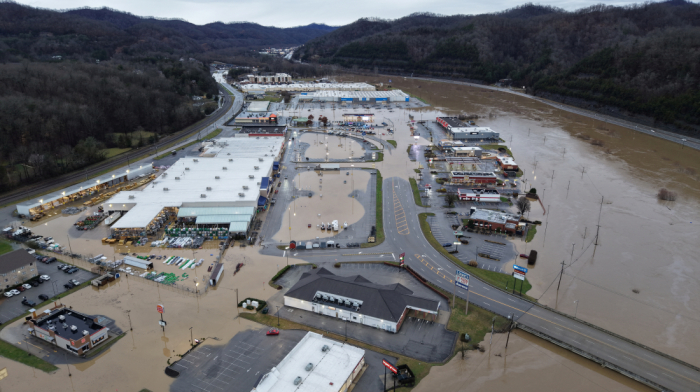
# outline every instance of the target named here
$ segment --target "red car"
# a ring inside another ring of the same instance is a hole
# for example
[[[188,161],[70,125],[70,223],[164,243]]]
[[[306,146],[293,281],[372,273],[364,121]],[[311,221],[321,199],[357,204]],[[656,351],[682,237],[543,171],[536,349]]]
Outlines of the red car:
[[[270,335],[274,336],[279,335],[279,330],[275,328],[271,328],[271,329],[267,331],[266,335]]]
[[[530,257],[526,254],[520,254],[521,259],[522,258],[525,258],[526,259]]]

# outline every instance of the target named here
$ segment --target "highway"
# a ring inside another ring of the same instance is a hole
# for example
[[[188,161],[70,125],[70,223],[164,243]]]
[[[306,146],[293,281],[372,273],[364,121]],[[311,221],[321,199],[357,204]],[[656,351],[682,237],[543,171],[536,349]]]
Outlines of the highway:
[[[225,91],[221,92],[224,98],[224,102],[222,106],[209,116],[175,135],[164,137],[155,144],[120,155],[110,160],[92,166],[85,170],[77,171],[29,185],[29,189],[18,189],[0,196],[0,206],[15,203],[36,196],[45,194],[53,190],[75,184],[128,163],[134,163],[138,159],[143,159],[145,154],[155,156],[163,153],[166,146],[176,140],[186,138],[179,144],[185,144],[187,140],[197,136],[201,131],[205,134],[221,125],[226,118],[239,110],[243,103],[243,95],[235,89],[230,88],[236,98],[235,102]],[[174,149],[177,145],[167,148]]]
[[[537,335],[550,340],[616,371],[620,372],[658,390],[677,391],[691,391],[700,390],[700,370],[694,367],[574,318],[535,304],[485,283],[471,276],[469,302],[505,317],[511,314],[519,326]],[[374,261],[379,260],[396,261],[400,253],[406,252],[406,264],[430,282],[450,292],[453,291],[456,266],[433,248],[421,232],[418,216],[424,209],[415,205],[408,181],[395,177],[383,179],[384,225],[386,240],[375,248],[308,251],[301,250],[291,253],[290,257],[301,259],[318,264],[324,259],[346,262]],[[262,252],[277,255],[283,252],[274,248],[268,248]],[[467,292],[460,289],[455,293],[466,300]],[[439,207],[431,207],[427,212],[443,213]]]

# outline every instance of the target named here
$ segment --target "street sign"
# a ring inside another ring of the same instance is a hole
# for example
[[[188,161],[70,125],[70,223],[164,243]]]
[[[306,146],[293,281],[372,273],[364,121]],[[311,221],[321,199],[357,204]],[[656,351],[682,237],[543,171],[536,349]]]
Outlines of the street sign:
[[[166,321],[162,320],[160,320],[158,321],[159,325],[160,326],[162,326],[163,327],[167,325]]]
[[[523,274],[528,272],[528,269],[524,267],[521,267],[517,265],[513,265],[514,270],[522,272]]]
[[[513,276],[513,277],[522,281],[526,280],[525,279],[525,274],[522,273],[518,271],[514,271]]]
[[[382,361],[383,365],[391,371],[396,374],[398,373],[397,368],[389,362],[387,360],[383,359]]]
[[[405,263],[405,253],[401,253],[399,256],[400,264],[402,267]]]
[[[164,308],[162,304],[158,304],[157,306],[157,310],[159,314],[160,313],[163,314],[164,312]]]
[[[457,270],[456,272],[455,281],[455,285],[460,288],[467,290],[469,289],[469,285],[470,275],[464,272]]]

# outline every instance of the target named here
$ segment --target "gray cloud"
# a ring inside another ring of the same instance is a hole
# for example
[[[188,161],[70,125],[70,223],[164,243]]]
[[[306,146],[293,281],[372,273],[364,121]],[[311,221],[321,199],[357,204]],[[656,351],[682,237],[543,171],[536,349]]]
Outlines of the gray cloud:
[[[362,17],[377,17],[387,19],[394,19],[416,12],[430,12],[447,15],[458,14],[477,14],[501,11],[525,3],[524,1],[500,0],[485,2],[450,0],[435,1],[431,0],[342,0],[299,0],[295,1],[273,0],[259,0],[253,1],[229,0],[109,0],[19,0],[16,2],[36,7],[54,9],[68,9],[84,7],[100,8],[104,6],[142,16],[152,16],[162,18],[180,18],[199,25],[219,21],[223,22],[246,21],[268,26],[287,27],[318,23],[324,23],[330,25],[342,25],[350,23]],[[569,10],[573,10],[600,3],[599,1],[573,0],[563,1],[539,1],[538,4],[555,6]],[[634,1],[614,0],[606,3],[620,6],[634,3]]]

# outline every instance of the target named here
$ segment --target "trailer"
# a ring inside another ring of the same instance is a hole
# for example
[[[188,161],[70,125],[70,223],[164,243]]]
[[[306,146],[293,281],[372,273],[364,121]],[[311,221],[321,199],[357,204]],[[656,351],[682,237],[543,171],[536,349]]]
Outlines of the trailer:
[[[129,256],[125,256],[124,259],[124,264],[139,268],[146,270],[149,270],[153,268],[153,263],[150,262],[146,260],[144,260]]]
[[[223,273],[224,267],[223,263],[218,263],[213,269],[211,275],[210,282],[209,280],[210,285],[215,286],[216,286],[219,280]]]
[[[332,220],[332,227],[333,231],[339,231],[339,224],[338,220],[334,220],[333,222]]]
[[[306,249],[308,250],[312,250],[313,248],[313,243],[311,241],[307,241],[309,242],[306,242]]]

